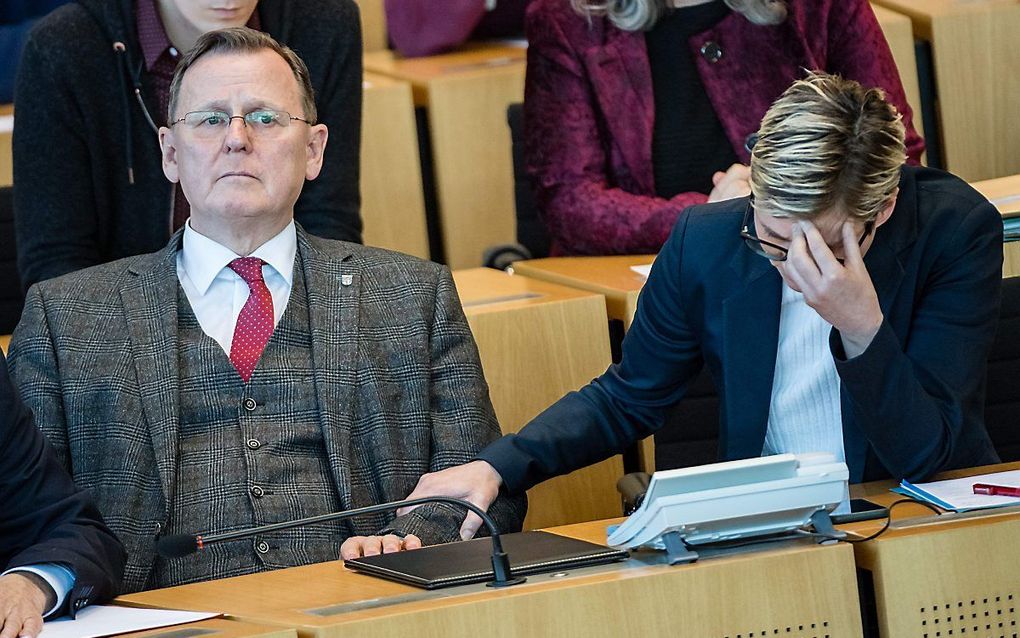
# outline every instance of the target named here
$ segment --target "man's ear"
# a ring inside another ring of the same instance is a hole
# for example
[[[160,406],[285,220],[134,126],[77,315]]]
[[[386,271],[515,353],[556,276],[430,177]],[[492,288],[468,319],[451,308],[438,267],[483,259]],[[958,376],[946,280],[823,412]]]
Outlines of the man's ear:
[[[307,157],[306,170],[306,180],[314,180],[318,175],[321,170],[324,151],[328,138],[328,130],[325,124],[317,124],[309,127],[309,133],[308,142],[306,146]]]
[[[169,181],[173,183],[179,183],[179,171],[177,161],[177,152],[176,143],[173,132],[169,127],[160,127],[158,134],[162,160],[162,166],[164,174]]]
[[[875,219],[874,224],[875,228],[879,227],[885,223],[891,216],[895,208],[897,201],[899,190],[897,187],[890,197],[886,205]]]

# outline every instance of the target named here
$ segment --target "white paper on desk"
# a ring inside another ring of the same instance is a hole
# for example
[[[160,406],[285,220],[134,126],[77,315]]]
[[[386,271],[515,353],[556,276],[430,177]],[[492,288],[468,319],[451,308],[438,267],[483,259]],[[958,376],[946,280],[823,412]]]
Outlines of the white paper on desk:
[[[973,493],[973,484],[978,483],[1013,486],[1020,485],[1020,470],[1008,471],[926,483],[912,484],[904,480],[896,491],[934,504],[946,509],[960,512],[979,509],[1020,505],[1020,498],[1001,496],[979,495]]]
[[[9,133],[13,131],[14,117],[13,115],[4,115],[0,117],[0,133]]]
[[[115,606],[90,606],[77,613],[74,620],[67,617],[45,622],[39,638],[98,638],[123,633],[147,630],[193,622],[216,617],[222,614],[154,609],[143,609]]]
[[[630,269],[645,278],[649,276],[652,264],[646,264],[644,265],[639,265],[631,266]]]

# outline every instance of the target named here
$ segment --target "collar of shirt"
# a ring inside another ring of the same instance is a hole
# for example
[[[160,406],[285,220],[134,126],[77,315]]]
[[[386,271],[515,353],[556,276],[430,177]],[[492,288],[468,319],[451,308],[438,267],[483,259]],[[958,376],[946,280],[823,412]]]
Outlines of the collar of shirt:
[[[193,230],[189,221],[185,226],[180,262],[187,276],[199,294],[204,296],[215,279],[221,277],[233,280],[240,277],[227,267],[229,263],[240,256],[221,244]],[[282,231],[252,252],[250,256],[259,257],[287,282],[289,288],[293,283],[293,271],[297,248],[297,244],[295,224],[292,220]]]
[[[164,55],[168,56],[175,66],[178,58],[183,52],[178,52],[170,41],[162,22],[157,5],[157,0],[136,0],[136,26],[146,69],[151,72]],[[245,26],[257,30],[261,30],[261,26],[257,6]]]

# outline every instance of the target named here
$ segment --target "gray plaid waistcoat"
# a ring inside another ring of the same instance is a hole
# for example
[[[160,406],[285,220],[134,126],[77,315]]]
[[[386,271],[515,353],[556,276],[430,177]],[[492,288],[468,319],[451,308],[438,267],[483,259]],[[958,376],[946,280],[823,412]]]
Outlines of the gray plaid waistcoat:
[[[179,474],[170,510],[169,533],[219,533],[338,511],[343,508],[333,485],[320,425],[313,376],[307,298],[300,263],[296,265],[291,299],[248,384],[243,382],[220,345],[203,332],[182,289],[178,296],[178,352],[181,383],[180,392]],[[163,587],[337,559],[343,532],[339,523],[328,523],[210,546],[201,553],[170,561],[158,560],[147,588]]]

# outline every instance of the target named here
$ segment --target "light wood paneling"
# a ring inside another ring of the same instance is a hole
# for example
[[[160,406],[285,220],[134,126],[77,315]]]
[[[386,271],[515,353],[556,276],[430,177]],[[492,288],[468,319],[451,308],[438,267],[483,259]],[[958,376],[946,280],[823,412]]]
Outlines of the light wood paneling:
[[[387,49],[388,45],[385,13],[383,4],[384,0],[355,0],[359,6],[361,15],[363,44],[365,53],[369,52]]]
[[[479,268],[453,272],[480,355],[495,412],[504,433],[516,432],[546,408],[569,392],[578,389],[606,370],[611,361],[605,308],[603,296],[489,269]],[[621,501],[614,485],[623,473],[621,456],[610,459],[541,484],[529,491],[529,509],[524,528],[532,529],[611,517],[621,514]]]
[[[357,638],[373,636],[466,637],[612,637],[627,636],[689,638],[777,635],[793,638],[856,637],[862,634],[852,550],[848,545],[776,547],[674,567],[651,563],[661,559],[651,556],[608,566],[574,570],[564,575],[534,575],[525,584],[497,591],[482,585],[428,592],[345,571],[338,561],[130,595],[119,600],[150,606],[223,611],[232,617],[296,627],[300,636]],[[604,540],[605,521],[550,531]]]
[[[8,104],[4,105],[0,105],[0,187],[9,186],[13,184],[13,161],[12,146],[13,114],[14,112],[13,105]]]
[[[429,250],[420,162],[418,158],[418,143],[411,89],[409,83],[367,72],[364,84],[361,165],[362,218],[364,223],[364,240],[366,244],[395,250],[427,259]]]
[[[1016,115],[1020,110],[1020,56],[1016,48],[1016,36],[1020,31],[1020,4],[1013,0],[873,0],[878,4],[911,18],[915,36],[930,42],[934,61],[944,159],[947,169],[970,181],[987,179],[1020,173],[1020,122]]]
[[[872,5],[876,17],[890,48],[905,91],[908,103],[913,113],[913,123],[919,134],[924,135],[923,126],[921,119],[921,102],[913,33],[910,19],[903,15],[879,5]]]
[[[126,634],[118,634],[119,638],[297,638],[297,632],[292,628],[288,628],[277,625],[248,623],[222,619],[211,619],[203,621]]]
[[[379,51],[365,55],[365,70],[411,82],[416,105],[427,108],[442,236],[447,263],[455,270],[480,265],[483,251],[492,245],[515,241],[516,231],[511,145],[506,113],[508,105],[523,100],[525,50],[518,47],[487,44],[472,44],[457,52],[422,58],[404,59],[389,51]]]

